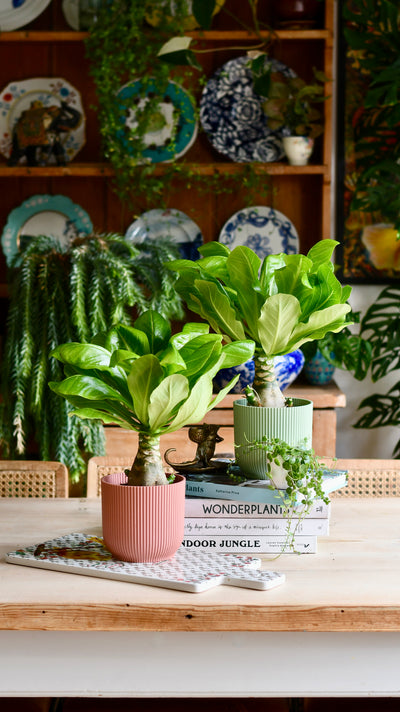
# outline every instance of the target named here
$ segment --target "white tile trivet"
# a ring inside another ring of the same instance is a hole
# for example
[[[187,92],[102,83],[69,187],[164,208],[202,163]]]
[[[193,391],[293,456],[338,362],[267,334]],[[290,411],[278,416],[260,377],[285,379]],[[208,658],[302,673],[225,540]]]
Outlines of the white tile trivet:
[[[113,559],[110,553],[104,546],[101,538],[75,533],[51,540],[39,545],[17,550],[6,554],[6,561],[12,563],[117,580],[163,587],[197,593],[222,584],[262,590],[267,590],[285,582],[285,576],[277,572],[260,570],[261,560],[247,555],[214,553],[205,551],[190,552],[181,547],[171,559],[156,563],[129,563]]]

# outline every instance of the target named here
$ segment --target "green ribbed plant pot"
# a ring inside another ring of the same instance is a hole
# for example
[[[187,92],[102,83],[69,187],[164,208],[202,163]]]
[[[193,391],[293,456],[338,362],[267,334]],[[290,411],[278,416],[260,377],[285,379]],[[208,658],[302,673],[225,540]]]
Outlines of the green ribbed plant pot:
[[[235,461],[246,476],[256,479],[267,479],[267,454],[261,450],[248,448],[248,443],[255,440],[260,440],[264,437],[271,438],[278,438],[291,445],[310,449],[312,445],[313,404],[310,400],[294,398],[292,407],[276,408],[249,406],[245,398],[233,402],[234,421]]]

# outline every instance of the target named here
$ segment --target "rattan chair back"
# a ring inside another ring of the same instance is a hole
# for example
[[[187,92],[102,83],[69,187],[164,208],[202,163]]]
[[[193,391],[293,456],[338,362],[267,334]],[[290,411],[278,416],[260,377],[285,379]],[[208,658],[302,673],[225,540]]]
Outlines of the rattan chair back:
[[[64,497],[68,497],[68,468],[63,464],[56,461],[26,461],[0,460],[0,497],[46,498]]]

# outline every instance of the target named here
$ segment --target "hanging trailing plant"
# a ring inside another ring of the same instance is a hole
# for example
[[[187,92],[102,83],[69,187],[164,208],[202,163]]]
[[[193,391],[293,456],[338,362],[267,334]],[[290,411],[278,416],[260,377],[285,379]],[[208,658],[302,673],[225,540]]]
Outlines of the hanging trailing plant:
[[[143,157],[147,147],[145,136],[151,128],[160,127],[164,119],[159,110],[160,98],[171,80],[184,87],[193,104],[195,118],[198,113],[194,94],[206,80],[198,60],[188,61],[185,69],[173,69],[157,56],[162,44],[177,35],[183,37],[192,11],[201,29],[209,29],[213,14],[220,3],[201,0],[175,0],[173,15],[170,3],[157,0],[115,0],[101,6],[86,42],[87,54],[98,100],[98,114],[103,153],[114,169],[113,186],[122,203],[132,208],[146,210],[153,207],[165,208],[169,205],[172,193],[181,191],[183,185],[217,193],[232,193],[243,187],[242,173],[225,175],[220,172],[204,175],[182,159],[173,160],[174,136],[169,147],[172,158],[171,162],[151,163]],[[258,194],[258,201],[270,194],[271,184],[265,169],[260,172],[256,166],[246,166],[245,202],[250,205]],[[119,89],[132,80],[139,80],[141,87],[128,107],[117,98]],[[257,0],[249,0],[253,26],[246,26],[247,31],[260,33],[260,24],[257,18]],[[256,46],[266,46],[269,40],[264,37]],[[224,5],[220,12],[232,13]],[[149,24],[156,18],[155,26]],[[207,52],[217,51],[208,47]]]
[[[238,446],[250,450],[261,450],[267,454],[267,476],[270,481],[270,487],[278,492],[281,498],[282,513],[286,521],[286,539],[280,553],[284,553],[289,551],[296,552],[295,536],[301,532],[301,524],[309,514],[312,507],[317,499],[329,505],[329,499],[323,488],[324,476],[327,470],[320,457],[316,456],[313,450],[305,447],[293,446],[278,438],[269,438],[265,436],[261,440],[257,440]],[[285,481],[285,487],[282,489],[282,476]],[[231,477],[235,479],[234,467]],[[246,478],[238,478],[242,480]]]
[[[162,264],[169,256],[177,255],[177,248],[165,241],[160,245],[131,245],[120,235],[92,235],[84,238],[77,238],[68,245],[62,245],[57,238],[44,236],[32,238],[11,275],[7,333],[1,370],[2,407],[0,415],[0,435],[3,456],[15,458],[24,456],[34,440],[42,460],[59,460],[69,467],[71,479],[74,483],[85,473],[87,456],[104,454],[104,436],[102,424],[70,417],[71,407],[47,388],[48,382],[62,380],[63,374],[60,364],[48,356],[59,344],[72,341],[83,342],[94,338],[97,333],[107,331],[113,324],[130,324],[132,307],[139,314],[151,307],[168,319],[182,317],[181,303],[173,288],[174,280]]]

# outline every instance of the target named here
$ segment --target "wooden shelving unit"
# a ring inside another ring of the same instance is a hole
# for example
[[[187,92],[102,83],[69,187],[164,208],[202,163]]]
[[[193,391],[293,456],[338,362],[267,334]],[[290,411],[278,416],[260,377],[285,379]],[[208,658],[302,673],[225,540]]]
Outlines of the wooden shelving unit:
[[[32,77],[51,76],[64,78],[81,93],[86,115],[86,143],[74,161],[63,167],[8,167],[4,158],[0,160],[0,224],[2,230],[10,212],[33,194],[65,194],[90,214],[96,232],[117,231],[124,233],[137,214],[156,205],[145,206],[140,199],[132,212],[120,204],[111,186],[113,171],[101,156],[99,127],[95,110],[96,97],[85,54],[85,32],[74,32],[67,26],[61,10],[61,3],[53,2],[29,28],[0,34],[0,90],[13,81],[17,82]],[[295,225],[299,235],[301,252],[306,252],[318,239],[331,237],[331,144],[333,83],[326,86],[327,100],[323,103],[325,128],[324,136],[319,138],[310,164],[305,167],[291,167],[285,162],[254,165],[255,171],[269,182],[269,198],[252,203],[272,205],[286,215]],[[313,67],[323,70],[328,77],[332,78],[333,36],[333,0],[324,0],[324,18],[315,29],[293,30],[276,30],[269,52],[307,80],[311,80]],[[183,178],[169,199],[170,206],[187,212],[200,226],[205,241],[217,239],[222,226],[231,215],[246,204],[245,191],[238,189],[232,194],[201,193],[193,186],[189,187]],[[204,56],[204,68],[208,77],[229,58],[246,53],[244,49],[230,51],[221,49],[231,44],[251,48],[257,38],[254,34],[226,25],[221,11],[216,17],[211,31],[189,33],[214,51]],[[189,170],[202,176],[239,176],[247,164],[233,163],[215,152],[204,133],[200,131],[195,143],[181,160]],[[6,295],[6,265],[4,256],[0,253],[0,298]],[[245,4],[241,0],[226,0],[226,4],[240,14]],[[272,0],[266,0],[263,11],[267,20],[271,16]],[[155,172],[161,176],[167,167],[159,163]],[[195,94],[200,98],[202,88],[199,84]]]

